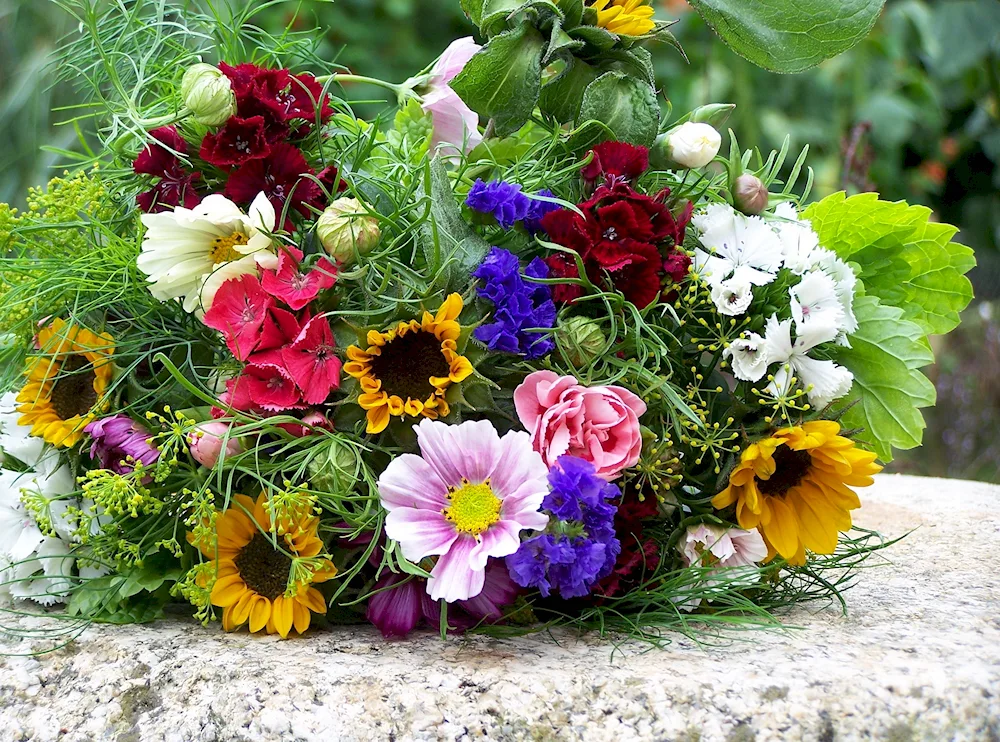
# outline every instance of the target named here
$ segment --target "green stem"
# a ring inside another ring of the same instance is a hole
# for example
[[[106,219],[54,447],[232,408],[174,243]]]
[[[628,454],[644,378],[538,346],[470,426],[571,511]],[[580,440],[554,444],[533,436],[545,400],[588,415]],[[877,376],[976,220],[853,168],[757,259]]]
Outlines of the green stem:
[[[393,91],[398,98],[403,90],[403,85],[390,83],[376,78],[358,75],[342,73],[338,73],[316,78],[318,82],[323,83],[329,80],[340,83],[349,82],[355,82],[369,84],[384,88]]]

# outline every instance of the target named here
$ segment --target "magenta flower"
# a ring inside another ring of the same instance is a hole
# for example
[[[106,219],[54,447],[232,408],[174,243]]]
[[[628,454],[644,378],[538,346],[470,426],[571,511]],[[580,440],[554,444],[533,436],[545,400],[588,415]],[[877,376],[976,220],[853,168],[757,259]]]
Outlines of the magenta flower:
[[[455,426],[425,419],[415,427],[421,455],[403,454],[392,461],[377,481],[382,504],[389,512],[384,533],[399,543],[405,558],[415,562],[430,556],[439,556],[426,587],[431,599],[452,602],[476,597],[484,588],[486,564],[490,557],[502,557],[514,553],[520,545],[520,532],[525,529],[542,530],[548,522],[548,516],[538,511],[548,491],[546,468],[526,433],[510,431],[502,439],[489,421],[469,421]]]
[[[431,147],[436,148],[442,144],[442,150],[455,154],[459,151],[469,152],[483,140],[478,128],[479,120],[478,114],[471,110],[449,85],[450,81],[459,74],[468,62],[481,48],[470,36],[452,42],[433,66],[427,92],[422,97],[422,109],[431,115],[433,129]]]
[[[257,277],[252,274],[245,274],[239,277],[228,280],[219,288],[212,305],[203,318],[204,324],[222,333],[230,350],[238,360],[245,361],[259,344],[262,335],[264,323],[275,301],[262,287]]]
[[[118,414],[89,423],[85,428],[85,432],[93,438],[89,457],[99,462],[102,468],[113,471],[118,474],[128,474],[134,470],[136,462],[140,462],[147,467],[156,462],[160,454],[159,450],[149,442],[151,434],[146,428],[132,420],[127,414]]]
[[[386,573],[376,582],[375,590],[382,590],[369,599],[366,616],[386,638],[404,637],[423,621],[435,628],[440,620],[440,605],[427,594],[426,580],[416,577],[406,581],[406,575]],[[448,612],[449,628],[460,631],[471,627],[483,621],[496,621],[503,617],[503,607],[512,603],[520,591],[519,586],[512,581],[501,560],[491,560],[485,570],[485,582],[480,594],[469,600],[459,601]]]
[[[340,380],[341,362],[335,351],[335,344],[329,324],[325,316],[321,315],[310,320],[293,343],[281,351],[284,367],[301,391],[304,401],[310,404],[319,404],[325,401],[331,392],[339,387]]]
[[[138,195],[136,199],[139,207],[143,212],[149,213],[167,211],[178,205],[192,209],[200,203],[201,199],[195,188],[195,183],[201,179],[201,173],[186,170],[176,153],[187,155],[188,145],[173,126],[165,126],[149,132],[152,141],[144,147],[133,163],[134,172],[159,178],[152,188]]]
[[[267,139],[265,119],[258,115],[246,119],[235,116],[231,118],[217,132],[208,134],[203,138],[199,153],[202,159],[215,166],[226,169],[250,160],[267,156],[270,152],[271,146]]]
[[[304,215],[311,214],[305,204],[316,200],[321,192],[315,181],[306,176],[313,175],[313,171],[300,150],[291,144],[283,142],[273,145],[267,157],[251,160],[238,168],[229,176],[224,191],[225,195],[237,203],[249,203],[262,191],[273,206],[277,214],[281,214],[287,201],[290,211],[297,210]],[[290,227],[286,220],[286,229]]]
[[[336,281],[336,267],[326,258],[320,258],[312,269],[305,272],[301,271],[299,262],[303,253],[293,248],[287,248],[281,251],[277,270],[264,270],[261,282],[264,289],[274,297],[283,300],[292,310],[298,310],[308,305],[320,292],[333,286]]]

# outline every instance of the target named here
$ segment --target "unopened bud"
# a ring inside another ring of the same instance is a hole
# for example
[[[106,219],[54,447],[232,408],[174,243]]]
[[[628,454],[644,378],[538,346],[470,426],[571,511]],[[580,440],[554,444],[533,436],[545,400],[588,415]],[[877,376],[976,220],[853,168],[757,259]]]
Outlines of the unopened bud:
[[[592,320],[581,316],[575,316],[560,322],[555,333],[557,345],[569,361],[577,368],[583,368],[587,366],[599,355],[605,350],[606,338],[600,326]]]
[[[316,224],[317,235],[327,253],[342,264],[347,264],[353,261],[355,254],[365,255],[377,245],[381,235],[378,220],[368,214],[358,200],[351,198],[339,198],[330,204],[323,212]]]
[[[198,63],[188,68],[183,77],[181,87],[181,94],[184,104],[191,112],[196,121],[206,126],[220,126],[236,113],[236,101],[230,81],[220,70],[210,64]]]
[[[345,495],[353,492],[356,484],[361,477],[361,461],[358,449],[338,438],[327,438],[327,443],[319,445],[315,454],[307,465],[312,489],[321,492],[338,495]]]
[[[235,436],[231,424],[214,421],[200,423],[192,431],[187,434],[187,441],[191,455],[200,464],[208,468],[214,468],[220,458],[225,446],[225,456],[229,457],[237,455],[245,450],[243,442]]]
[[[658,136],[650,152],[651,165],[656,169],[700,168],[710,164],[721,148],[721,136],[717,130],[709,124],[688,121]]]
[[[759,215],[767,208],[769,197],[768,190],[759,178],[749,173],[744,173],[734,180],[733,189],[734,206],[746,215]]]

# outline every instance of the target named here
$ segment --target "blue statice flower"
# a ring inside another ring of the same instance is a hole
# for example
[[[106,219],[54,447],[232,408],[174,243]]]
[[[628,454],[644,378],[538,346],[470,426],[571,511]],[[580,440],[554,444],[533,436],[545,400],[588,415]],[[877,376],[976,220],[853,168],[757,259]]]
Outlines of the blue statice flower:
[[[522,587],[537,588],[545,598],[555,591],[564,599],[587,596],[597,582],[611,573],[622,547],[613,528],[617,507],[609,503],[622,495],[618,488],[597,476],[594,466],[585,460],[563,455],[550,470],[548,479],[551,490],[541,506],[550,516],[550,522],[546,532],[523,542],[515,553],[506,558],[506,565],[513,580]]]
[[[467,195],[466,204],[475,211],[492,215],[503,229],[510,229],[519,221],[532,233],[539,231],[541,218],[550,211],[560,209],[559,205],[549,202],[534,199],[523,192],[521,186],[503,181],[493,181],[486,183],[478,178]],[[553,198],[554,194],[547,190],[542,190],[537,195]]]
[[[555,324],[556,310],[548,285],[527,282],[521,274],[519,260],[513,253],[495,246],[472,275],[483,283],[477,288],[479,296],[492,302],[494,306],[493,322],[479,326],[474,332],[474,337],[494,351],[523,355],[530,359],[537,359],[553,351],[555,344],[550,333],[528,332],[527,328],[551,327]],[[548,278],[548,267],[541,259],[535,258],[525,269],[524,274],[533,278]]]

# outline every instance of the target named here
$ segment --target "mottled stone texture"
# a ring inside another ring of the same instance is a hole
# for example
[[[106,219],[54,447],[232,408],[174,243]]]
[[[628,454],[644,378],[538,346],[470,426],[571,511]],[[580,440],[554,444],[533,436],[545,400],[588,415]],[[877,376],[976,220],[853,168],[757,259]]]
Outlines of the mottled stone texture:
[[[664,650],[648,651],[564,635],[511,640],[471,638],[442,641],[429,634],[389,645],[367,628],[344,628],[290,641],[226,634],[178,620],[137,627],[94,627],[66,649],[38,658],[0,658],[0,739],[85,741],[342,740],[723,740],[997,740],[1000,730],[1000,486],[885,475],[864,496],[858,522],[893,537],[917,529],[886,554],[891,563],[864,572],[858,586],[847,594],[850,613],[798,610],[787,617],[788,632],[752,632],[708,648],[680,638]],[[32,642],[8,643],[8,651],[30,651]]]

